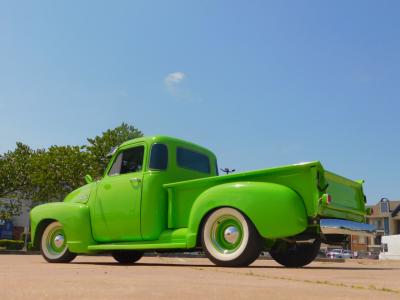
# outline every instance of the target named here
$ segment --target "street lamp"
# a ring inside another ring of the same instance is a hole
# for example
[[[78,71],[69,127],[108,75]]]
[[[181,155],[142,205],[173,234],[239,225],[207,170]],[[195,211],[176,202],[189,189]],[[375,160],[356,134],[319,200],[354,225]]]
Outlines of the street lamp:
[[[220,170],[225,173],[226,173],[227,176],[230,172],[231,173],[235,172],[235,169],[224,168],[224,169],[221,168]]]

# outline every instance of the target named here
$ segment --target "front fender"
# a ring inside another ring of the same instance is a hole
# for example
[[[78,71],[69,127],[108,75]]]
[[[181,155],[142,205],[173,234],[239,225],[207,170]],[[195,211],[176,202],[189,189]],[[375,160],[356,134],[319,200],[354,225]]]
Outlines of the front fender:
[[[53,220],[60,222],[63,226],[67,239],[68,248],[71,252],[80,253],[84,253],[88,252],[88,246],[91,245],[96,244],[92,237],[90,219],[89,209],[86,204],[63,202],[57,202],[55,203],[50,203],[37,206],[33,208],[30,214],[31,222],[31,231],[33,244],[38,246],[40,237],[39,235],[44,226]]]
[[[195,247],[202,220],[209,212],[219,207],[232,207],[237,209],[244,213],[254,224],[261,236],[269,239],[273,239],[292,236],[302,232],[307,228],[307,215],[303,200],[295,191],[288,187],[280,184],[260,182],[236,182],[219,185],[211,188],[203,192],[195,201],[192,207],[189,219],[188,234],[188,248]]]

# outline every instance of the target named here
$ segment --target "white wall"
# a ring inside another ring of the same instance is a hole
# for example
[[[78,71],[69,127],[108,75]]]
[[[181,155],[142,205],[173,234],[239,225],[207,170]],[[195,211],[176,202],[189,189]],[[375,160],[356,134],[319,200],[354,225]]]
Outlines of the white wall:
[[[386,260],[400,260],[400,234],[398,235],[393,235],[383,236],[382,239],[382,244],[387,244],[387,247],[388,251],[386,252],[381,252],[379,256],[379,259]]]

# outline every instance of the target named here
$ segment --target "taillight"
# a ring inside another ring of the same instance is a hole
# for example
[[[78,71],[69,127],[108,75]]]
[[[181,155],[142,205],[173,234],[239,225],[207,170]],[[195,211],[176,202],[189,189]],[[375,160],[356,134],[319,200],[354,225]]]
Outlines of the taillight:
[[[326,204],[330,204],[332,200],[332,196],[328,194],[327,193],[326,200]]]
[[[332,198],[331,195],[327,194],[323,194],[319,200],[320,204],[324,205],[328,205],[332,202]]]

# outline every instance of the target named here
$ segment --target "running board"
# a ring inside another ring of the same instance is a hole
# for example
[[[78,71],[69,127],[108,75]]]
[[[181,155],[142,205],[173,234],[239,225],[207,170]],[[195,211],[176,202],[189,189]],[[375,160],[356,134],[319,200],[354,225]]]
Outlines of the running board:
[[[374,236],[376,232],[376,229],[374,225],[363,223],[351,221],[340,219],[320,219],[320,227],[321,231],[324,235],[333,234],[353,235],[364,236]]]
[[[160,242],[162,243],[156,242],[128,242],[126,243],[109,243],[93,245],[88,246],[88,250],[94,251],[109,250],[146,250],[167,249],[186,249],[186,242]]]
[[[187,249],[187,240],[186,236],[187,232],[187,228],[179,228],[181,229],[166,230],[162,232],[158,240],[146,241],[133,241],[121,242],[101,243],[94,245],[88,246],[88,250],[92,251],[121,250],[145,250],[168,249]]]

